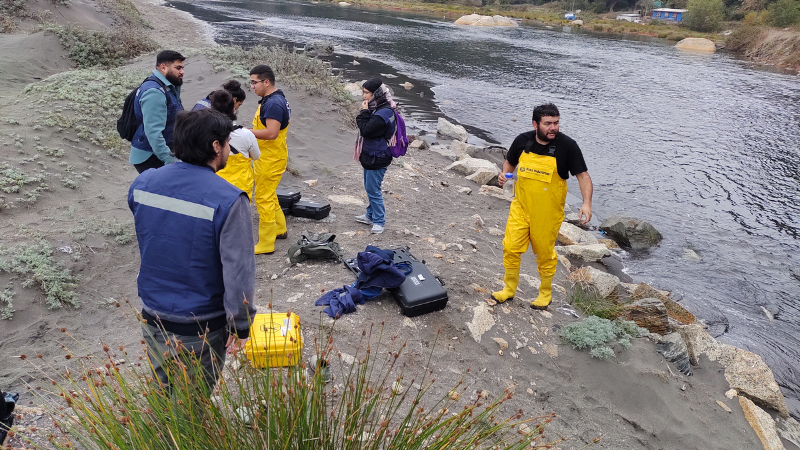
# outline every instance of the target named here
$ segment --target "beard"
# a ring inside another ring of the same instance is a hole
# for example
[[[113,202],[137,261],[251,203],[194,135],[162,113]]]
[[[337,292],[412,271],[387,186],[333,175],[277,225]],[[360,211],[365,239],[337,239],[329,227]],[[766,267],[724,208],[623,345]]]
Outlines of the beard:
[[[216,170],[215,173],[220,171],[224,169],[226,167],[227,163],[227,158],[225,161],[221,161],[218,165]]]
[[[172,74],[173,73],[166,73],[165,78],[171,83],[176,86],[181,86],[183,82],[183,80],[177,76]]]
[[[541,129],[537,128],[536,132],[538,139],[545,142],[549,142],[553,140],[554,138],[552,139],[548,138],[547,134],[544,133]]]

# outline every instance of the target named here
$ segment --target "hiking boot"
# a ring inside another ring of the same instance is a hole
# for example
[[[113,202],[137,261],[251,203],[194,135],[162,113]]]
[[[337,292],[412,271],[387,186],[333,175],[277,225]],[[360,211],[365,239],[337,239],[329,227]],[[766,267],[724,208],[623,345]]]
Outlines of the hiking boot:
[[[373,224],[371,231],[372,234],[378,234],[383,233],[384,229],[384,226],[376,224]]]
[[[356,216],[355,219],[357,222],[369,225],[373,225],[372,219],[371,221],[366,215],[365,213],[364,215]]]

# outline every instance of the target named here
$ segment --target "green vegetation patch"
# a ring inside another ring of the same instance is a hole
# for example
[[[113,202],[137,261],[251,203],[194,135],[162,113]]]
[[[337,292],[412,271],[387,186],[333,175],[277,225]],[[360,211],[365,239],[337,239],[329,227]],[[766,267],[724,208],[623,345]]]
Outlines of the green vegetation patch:
[[[71,59],[76,63],[79,68],[87,68],[97,66],[108,68],[121,66],[129,59],[144,53],[154,51],[159,48],[158,44],[147,36],[143,31],[136,27],[117,26],[111,30],[93,30],[86,28],[72,25],[64,26],[53,24],[45,28],[58,36],[62,45],[69,53]]]
[[[618,343],[627,349],[631,346],[630,338],[640,337],[649,331],[638,326],[632,321],[618,320],[613,321],[595,316],[589,316],[583,320],[571,323],[562,328],[559,333],[561,338],[578,349],[589,349],[591,356],[603,359],[607,359],[615,354],[611,346]]]
[[[13,297],[16,293],[13,291],[13,287],[10,283],[0,294],[0,320],[11,320],[15,311],[13,307]]]
[[[687,7],[688,11],[685,14],[683,25],[693,31],[708,32],[712,32],[719,31],[725,18],[725,6],[722,0],[689,0]]]
[[[615,296],[605,297],[601,296],[591,289],[582,283],[576,283],[573,287],[570,298],[570,303],[587,315],[600,317],[606,319],[612,320],[618,318],[622,313],[624,309],[619,305]]]
[[[133,239],[131,235],[128,231],[133,225],[133,221],[128,221],[120,223],[115,220],[99,219],[81,220],[77,226],[68,231],[76,240],[81,240],[85,239],[88,233],[96,233],[108,237],[113,237],[116,243],[120,245],[124,245],[130,243]]]
[[[27,245],[23,244],[2,253],[7,257],[0,260],[0,271],[22,275],[25,279],[21,286],[26,287],[38,285],[47,296],[46,301],[48,307],[52,310],[66,305],[78,307],[77,295],[73,290],[77,284],[77,279],[71,275],[69,271],[61,266],[52,256],[53,248],[43,241],[37,244]]]
[[[26,206],[29,206],[36,202],[43,192],[49,189],[48,185],[44,182],[46,179],[46,174],[40,170],[33,173],[29,173],[16,168],[10,167],[7,163],[0,162],[0,191],[7,194],[17,194],[16,200],[10,200],[4,195],[0,195],[0,210],[17,206],[16,203],[20,203]]]
[[[800,0],[778,0],[768,6],[767,11],[768,22],[773,26],[781,28],[788,27],[797,23],[800,22]]]
[[[125,98],[150,72],[121,69],[104,70],[99,68],[73,70],[53,75],[39,82],[28,85],[24,90],[24,94],[35,94],[40,97],[32,102],[43,107],[44,115],[44,123],[48,126],[75,130],[78,137],[110,150],[113,155],[126,154],[130,144],[120,138],[116,130],[116,120],[120,113]],[[63,108],[52,108],[53,99],[64,102]],[[62,109],[70,112],[59,111]]]

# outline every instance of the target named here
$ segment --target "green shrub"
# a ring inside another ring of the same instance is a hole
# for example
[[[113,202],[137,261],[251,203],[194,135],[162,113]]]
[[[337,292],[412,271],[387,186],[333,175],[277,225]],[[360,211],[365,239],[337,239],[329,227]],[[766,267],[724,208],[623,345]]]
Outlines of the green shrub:
[[[612,299],[598,295],[597,293],[588,288],[582,283],[576,283],[572,290],[570,298],[570,303],[587,315],[599,317],[612,320],[618,318],[622,312],[623,308]]]
[[[778,0],[768,6],[767,10],[768,14],[768,20],[770,25],[781,28],[790,26],[800,22],[800,0]]]
[[[81,68],[87,68],[95,66],[108,67],[116,67],[125,63],[127,59],[158,49],[159,45],[136,27],[115,27],[112,31],[94,30],[72,25],[65,26],[52,25],[46,29],[57,35],[61,43],[69,53],[71,59]]]
[[[591,356],[604,359],[614,355],[611,344],[619,343],[625,348],[630,347],[630,338],[641,336],[649,332],[630,321],[618,320],[613,321],[595,316],[590,316],[580,321],[571,323],[562,328],[559,333],[561,338],[578,349],[589,349]]]
[[[744,53],[752,49],[755,44],[763,40],[763,38],[767,31],[764,27],[758,26],[743,26],[734,30],[726,39],[726,48],[731,51],[738,53]]]
[[[46,301],[48,308],[55,309],[68,305],[78,307],[77,295],[73,290],[77,284],[77,279],[70,274],[69,270],[65,269],[52,258],[53,249],[44,241],[38,244],[28,245],[22,244],[7,252],[9,257],[8,261],[0,260],[0,270],[22,275],[27,278],[21,285],[26,288],[37,284],[47,296]]]
[[[16,293],[12,290],[13,287],[10,283],[0,294],[0,320],[11,320],[15,311],[13,307],[13,297]]]
[[[107,362],[127,357],[127,351],[120,346],[120,354],[104,344],[103,353],[87,358],[80,372],[49,374],[57,387],[33,392],[38,394],[55,422],[59,432],[50,435],[51,444],[60,449],[221,449],[312,449],[329,450],[384,449],[508,449],[549,448],[557,442],[541,442],[545,424],[553,415],[524,419],[522,410],[513,410],[508,417],[501,417],[501,409],[513,396],[508,388],[495,400],[488,399],[485,394],[468,395],[461,379],[435,394],[431,367],[408,373],[403,352],[405,345],[393,340],[386,346],[366,332],[349,361],[333,350],[333,339],[320,337],[314,344],[317,360],[329,362],[335,380],[327,385],[320,367],[307,367],[305,362],[286,368],[260,370],[252,368],[241,351],[222,372],[223,378],[212,395],[204,383],[193,384],[191,375],[203,370],[195,358],[179,358],[167,362],[164,367],[172,385],[167,393],[154,382],[147,360],[131,361],[119,367]],[[178,341],[171,344],[180,350],[182,344]]]
[[[725,16],[725,7],[722,0],[690,0],[687,6],[688,11],[685,14],[683,24],[688,28],[694,31],[707,32],[714,32],[720,29]]]

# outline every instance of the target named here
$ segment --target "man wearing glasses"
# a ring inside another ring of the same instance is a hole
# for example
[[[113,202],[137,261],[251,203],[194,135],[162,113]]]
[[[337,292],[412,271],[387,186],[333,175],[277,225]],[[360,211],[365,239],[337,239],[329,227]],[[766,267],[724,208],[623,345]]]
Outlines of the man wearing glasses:
[[[287,130],[290,122],[290,110],[289,105],[282,91],[275,86],[275,76],[273,71],[268,65],[257,65],[250,72],[250,82],[254,92],[263,98],[259,101],[259,107],[255,114],[252,131],[258,141],[261,157],[253,162],[255,185],[254,198],[259,215],[259,240],[255,247],[255,254],[274,254],[276,239],[285,239],[287,235],[286,219],[279,204],[276,191],[282,175],[287,166],[288,152],[286,141]]]

